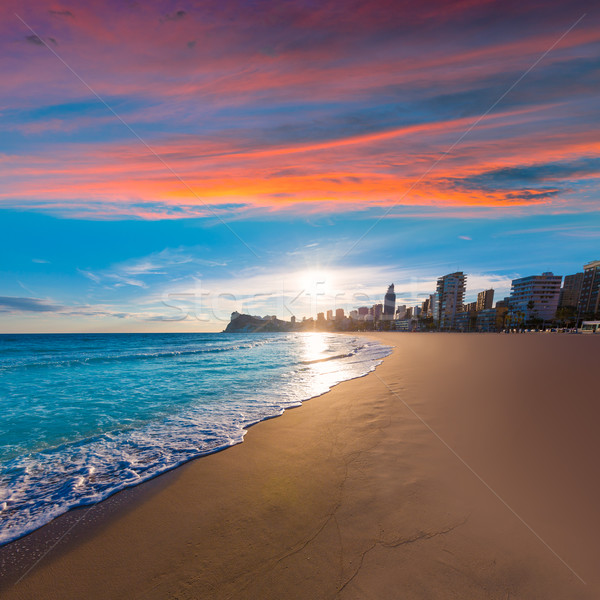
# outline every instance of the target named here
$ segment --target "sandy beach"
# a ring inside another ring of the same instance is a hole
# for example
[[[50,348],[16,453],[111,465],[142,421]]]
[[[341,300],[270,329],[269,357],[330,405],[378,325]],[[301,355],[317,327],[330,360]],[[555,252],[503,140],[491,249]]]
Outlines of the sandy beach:
[[[597,376],[600,336],[549,334],[499,335],[379,333],[369,335],[394,347],[394,352],[369,376],[339,384],[330,392],[250,429],[243,444],[192,462],[140,486],[118,494],[95,507],[75,510],[19,541],[0,548],[2,599],[148,598],[209,599],[365,599],[480,598],[504,600],[516,598],[569,599],[598,598],[600,586],[597,564],[600,553],[600,496]]]

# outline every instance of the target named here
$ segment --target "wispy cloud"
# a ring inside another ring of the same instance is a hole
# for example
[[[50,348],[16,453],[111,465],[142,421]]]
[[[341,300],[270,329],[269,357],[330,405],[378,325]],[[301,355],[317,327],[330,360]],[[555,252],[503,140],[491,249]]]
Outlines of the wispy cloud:
[[[54,304],[42,299],[34,298],[0,296],[0,311],[9,312],[55,312],[61,310],[61,306]]]
[[[47,12],[51,15],[59,17],[65,17],[73,19],[76,16],[71,11],[66,9],[60,10],[55,9],[51,9]]]
[[[25,36],[25,40],[30,43],[38,46],[42,46],[44,45],[43,41],[36,35],[33,34]]]
[[[0,296],[0,312],[11,313],[15,314],[20,313],[51,313],[56,316],[63,317],[108,317],[122,319],[132,316],[129,312],[119,312],[105,306],[93,305],[63,305],[44,299],[29,297]]]
[[[593,225],[562,225],[539,227],[534,227],[522,229],[504,231],[503,233],[496,235],[503,236],[524,235],[529,236],[529,235],[553,233],[560,235],[575,237],[597,237],[600,233],[600,225],[591,224]]]
[[[108,268],[97,272],[86,269],[78,269],[81,274],[96,284],[115,287],[130,286],[147,289],[154,282],[166,280],[171,281],[176,280],[183,273],[187,275],[191,273],[199,276],[201,268],[217,268],[227,266],[226,262],[201,258],[199,248],[166,248],[162,250],[143,257],[131,259],[115,264]]]
[[[173,11],[175,12],[165,14],[162,18],[163,21],[178,21],[184,19],[187,15],[186,11],[181,9],[179,10]]]

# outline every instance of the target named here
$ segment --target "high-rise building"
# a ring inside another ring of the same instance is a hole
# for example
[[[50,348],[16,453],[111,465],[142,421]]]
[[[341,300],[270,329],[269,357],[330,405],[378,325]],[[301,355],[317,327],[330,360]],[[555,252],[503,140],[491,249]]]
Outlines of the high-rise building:
[[[478,307],[478,302],[474,302],[468,303],[463,305],[463,312],[472,313],[472,312],[476,312],[478,310],[477,305]]]
[[[369,314],[369,308],[367,307],[360,307],[359,306],[358,311],[359,316],[364,316]]]
[[[431,300],[428,298],[423,301],[421,307],[422,311],[422,315],[423,317],[427,317],[431,316]]]
[[[600,313],[600,260],[596,260],[584,265],[584,271],[579,302],[579,312],[583,315]]]
[[[577,307],[579,303],[580,294],[584,276],[584,273],[577,273],[575,274],[565,276],[562,289],[561,287],[559,302],[559,307]]]
[[[456,272],[440,277],[437,281],[437,287],[436,292],[439,302],[439,325],[440,329],[449,329],[453,328],[456,314],[461,311],[463,304],[466,285],[466,278],[463,272]]]
[[[478,293],[476,310],[478,311],[490,309],[493,307],[494,289],[489,289]]]
[[[392,283],[388,288],[387,293],[385,294],[383,306],[383,312],[384,318],[391,320],[394,316],[395,311],[396,295],[394,291],[394,284]]]
[[[381,304],[374,304],[372,308],[372,313],[375,321],[380,321],[383,310],[383,305]]]
[[[356,310],[351,310],[349,314],[349,317],[352,319],[357,320],[358,318],[358,311]]]
[[[406,305],[399,305],[396,310],[396,319],[403,319],[405,318],[406,310]]]
[[[437,293],[435,293],[430,295],[430,311],[434,322],[439,322],[439,297]]]
[[[342,308],[337,308],[335,312],[335,319],[336,321],[340,321],[344,319],[344,309]]]
[[[324,322],[325,318],[325,316],[323,312],[319,312],[317,315],[317,322],[322,323],[320,322]]]
[[[327,319],[328,321],[332,321],[333,319],[333,310],[327,310]]]
[[[530,276],[518,279],[512,281],[511,294],[509,299],[512,322],[524,322],[532,319],[553,320],[558,306],[562,276],[556,276],[551,272],[546,272],[541,275]]]

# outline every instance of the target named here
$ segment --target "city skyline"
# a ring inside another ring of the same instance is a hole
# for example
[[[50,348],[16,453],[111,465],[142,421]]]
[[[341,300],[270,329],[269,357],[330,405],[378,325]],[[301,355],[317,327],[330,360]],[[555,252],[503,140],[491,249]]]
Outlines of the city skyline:
[[[352,295],[377,296],[393,280],[404,302],[417,304],[429,294],[439,274],[460,271],[470,274],[466,301],[476,301],[476,291],[495,288],[497,298],[507,295],[513,279],[547,271],[568,275],[599,255],[598,138],[593,124],[600,121],[597,92],[600,58],[600,13],[591,2],[530,4],[432,2],[426,9],[409,3],[357,2],[317,5],[307,2],[203,3],[201,7],[165,2],[54,5],[44,1],[7,2],[0,7],[3,88],[0,92],[0,171],[3,181],[0,200],[0,332],[163,331],[218,331],[241,302],[254,314],[275,314],[288,319],[290,301],[299,316],[315,316],[320,298],[346,294],[345,307],[361,305]]]
[[[437,277],[435,292],[416,305],[396,304],[395,283],[390,283],[382,301],[371,305],[355,306],[347,311],[337,305],[300,320],[293,313],[289,322],[275,315],[249,315],[237,310],[232,313],[225,332],[283,331],[434,331],[491,332],[523,330],[527,328],[556,331],[570,331],[582,328],[587,332],[598,330],[600,322],[600,260],[593,260],[583,265],[583,271],[564,276],[548,272],[514,279],[511,283],[510,294],[494,302],[495,290],[491,288],[476,292],[477,301],[465,302],[468,275],[460,271]]]

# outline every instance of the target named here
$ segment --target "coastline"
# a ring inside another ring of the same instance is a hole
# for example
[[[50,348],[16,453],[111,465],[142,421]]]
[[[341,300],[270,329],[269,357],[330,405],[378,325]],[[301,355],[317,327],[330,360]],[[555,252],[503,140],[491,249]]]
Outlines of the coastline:
[[[196,361],[180,370],[170,365],[169,386],[134,384],[149,405],[160,403],[164,397],[177,397],[177,391],[188,394],[190,386],[195,389],[195,400],[206,393],[209,400],[176,412],[173,417],[133,429],[135,436],[112,431],[86,439],[79,454],[69,451],[71,444],[58,445],[54,460],[21,450],[21,457],[11,464],[2,463],[2,479],[6,484],[0,499],[0,547],[24,537],[74,509],[96,505],[118,492],[141,484],[195,459],[221,451],[242,442],[249,428],[262,421],[280,416],[285,410],[326,392],[342,381],[366,375],[392,350],[387,346],[355,336],[325,334],[327,341],[322,347],[321,337],[310,334],[258,336],[246,333],[241,336],[217,334],[201,336],[200,341],[192,344],[183,339],[182,346],[175,346],[180,340],[167,333],[166,347],[143,346],[144,353],[134,344],[124,350],[107,339],[109,358],[117,362],[150,357],[159,359],[154,365],[155,377],[160,380],[164,367],[159,358],[192,355],[212,356],[233,351],[228,360],[218,362],[222,375],[231,370],[222,387],[220,375],[204,377],[204,369],[211,370],[211,361]],[[90,352],[83,362],[77,354],[72,358],[55,361],[53,356],[40,364],[36,350],[32,354],[35,366],[104,363],[107,359],[106,353],[91,351],[83,345],[81,352]],[[99,408],[114,418],[114,406],[104,404],[102,391],[78,388],[76,375],[73,387],[80,393],[90,393],[101,402]],[[268,348],[272,342],[284,344],[275,355],[267,359],[261,355],[260,346]],[[224,403],[212,413],[210,398],[217,389]],[[4,453],[22,441],[14,435],[5,441]],[[46,405],[51,412],[58,407],[51,390]],[[20,394],[22,399],[33,393],[26,383]],[[124,388],[134,380],[128,368]],[[27,476],[30,472],[37,473],[31,486]],[[85,407],[93,415],[98,408],[92,404]],[[247,348],[250,356],[234,356]],[[26,360],[13,366],[31,366]],[[119,469],[112,468],[116,461],[121,464]],[[321,362],[331,366],[312,366]],[[59,479],[55,477],[56,471],[63,476]],[[62,381],[59,373],[55,382]]]
[[[2,598],[237,597],[342,598],[452,597],[477,597],[538,596],[548,598],[587,598],[599,589],[592,564],[599,551],[600,525],[595,509],[599,497],[594,462],[600,448],[593,430],[600,411],[580,398],[591,388],[583,377],[591,371],[599,344],[589,336],[524,336],[369,333],[362,336],[397,346],[373,373],[344,382],[277,418],[260,422],[249,430],[244,443],[190,462],[141,485],[121,492],[96,506],[72,511],[26,537],[0,549],[5,571]],[[17,586],[11,583],[30,566],[23,554],[41,554],[72,526],[69,532]],[[467,464],[527,523],[528,527],[463,464]]]
[[[5,385],[19,391],[7,405],[3,420],[10,422],[14,415],[29,418],[22,408],[32,395],[41,398],[35,409],[43,414],[68,414],[71,396],[91,398],[76,417],[77,425],[65,418],[56,418],[58,444],[47,438],[44,445],[50,452],[38,454],[37,440],[25,430],[8,429],[2,450],[0,505],[0,547],[23,537],[73,509],[97,504],[118,492],[136,486],[185,463],[241,443],[249,427],[261,421],[281,415],[284,410],[327,391],[342,381],[366,374],[392,349],[354,336],[300,334],[215,334],[161,334],[160,338],[131,335],[126,345],[115,341],[115,336],[97,340],[107,345],[100,350],[84,336],[75,335],[65,351],[46,346],[48,336],[35,336],[36,342],[24,345],[24,359],[0,365],[1,372],[8,366],[8,381],[3,377]],[[47,393],[36,387],[36,377],[28,377],[27,367],[54,367],[46,382]],[[114,390],[97,387],[98,380],[107,376],[103,367],[107,360],[118,370],[113,374]],[[115,424],[122,417],[138,419],[139,425],[120,427]],[[54,395],[53,388],[61,388],[64,376],[71,380],[63,394]],[[54,423],[46,421],[43,434],[52,436]],[[128,394],[135,390],[141,402],[130,402]],[[87,429],[91,435],[78,436],[72,437],[74,431]],[[104,430],[102,421],[112,421],[114,427]],[[274,343],[279,348],[274,352],[269,350]]]

